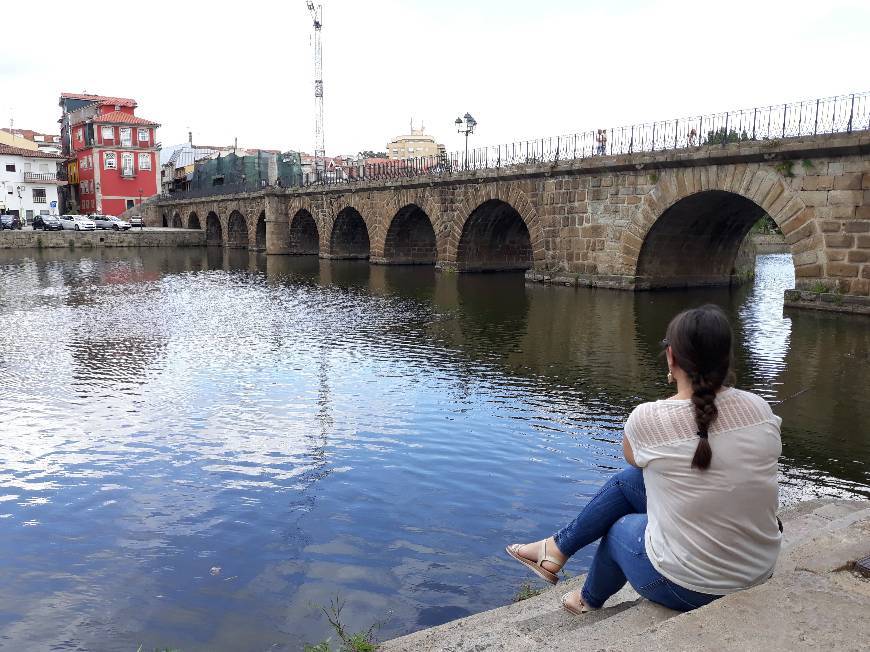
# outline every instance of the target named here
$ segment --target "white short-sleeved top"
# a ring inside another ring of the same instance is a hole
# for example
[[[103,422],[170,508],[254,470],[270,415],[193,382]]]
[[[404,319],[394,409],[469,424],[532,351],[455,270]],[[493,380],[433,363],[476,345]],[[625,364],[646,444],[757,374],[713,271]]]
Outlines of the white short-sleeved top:
[[[664,576],[684,588],[707,594],[723,595],[764,582],[773,571],[780,550],[781,538],[776,517],[778,505],[777,463],[781,453],[780,418],[773,413],[765,400],[751,393],[728,387],[716,396],[718,415],[710,429],[709,440],[712,450],[712,462],[707,470],[692,469],[691,462],[699,440],[691,400],[661,400],[639,405],[630,415],[625,426],[625,434],[631,446],[636,464],[643,469],[647,498],[648,523],[645,536],[645,548],[652,565]]]

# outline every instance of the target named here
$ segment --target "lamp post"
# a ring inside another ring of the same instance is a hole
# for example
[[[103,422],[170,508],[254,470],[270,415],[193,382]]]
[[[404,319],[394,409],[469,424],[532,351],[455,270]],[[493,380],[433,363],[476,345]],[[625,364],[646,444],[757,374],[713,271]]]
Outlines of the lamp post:
[[[23,199],[22,195],[24,187],[19,185],[16,188],[19,201],[19,217],[22,227],[26,225],[26,218],[25,213],[23,207]]]
[[[477,122],[468,112],[463,117],[459,117],[454,121],[457,128],[457,133],[464,134],[465,136],[465,164],[464,166],[467,171],[468,167],[468,138],[469,134],[473,133],[476,126]]]

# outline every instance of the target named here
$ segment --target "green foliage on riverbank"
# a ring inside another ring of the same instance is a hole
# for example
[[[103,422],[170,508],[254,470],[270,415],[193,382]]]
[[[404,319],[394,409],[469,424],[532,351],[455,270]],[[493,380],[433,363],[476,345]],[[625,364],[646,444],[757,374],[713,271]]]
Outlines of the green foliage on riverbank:
[[[337,595],[335,599],[331,599],[329,607],[319,606],[321,610],[334,630],[338,639],[338,652],[374,652],[378,646],[375,634],[384,622],[379,621],[370,626],[367,630],[351,633],[346,630],[341,618],[341,613],[344,607],[344,601]],[[304,646],[304,652],[332,652],[331,640],[327,639],[314,645],[308,644]]]
[[[522,601],[539,595],[543,592],[542,588],[533,585],[527,581],[522,584],[517,592],[512,599],[512,602],[517,603]]]

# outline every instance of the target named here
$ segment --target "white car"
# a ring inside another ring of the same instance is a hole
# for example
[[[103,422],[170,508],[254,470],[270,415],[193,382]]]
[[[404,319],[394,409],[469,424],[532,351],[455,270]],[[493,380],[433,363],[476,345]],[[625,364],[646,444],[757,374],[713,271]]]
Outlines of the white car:
[[[63,230],[88,231],[92,231],[96,230],[96,226],[94,222],[85,216],[79,215],[62,215],[60,218]]]
[[[97,214],[94,214],[89,216],[91,220],[95,223],[97,229],[127,230],[131,228],[131,224],[114,216],[109,216]]]

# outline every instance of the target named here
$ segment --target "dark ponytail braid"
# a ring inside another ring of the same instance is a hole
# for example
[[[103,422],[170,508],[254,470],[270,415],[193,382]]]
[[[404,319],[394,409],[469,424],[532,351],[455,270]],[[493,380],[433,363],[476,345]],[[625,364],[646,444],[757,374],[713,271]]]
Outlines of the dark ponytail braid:
[[[688,376],[692,384],[692,401],[699,440],[692,462],[692,467],[704,470],[710,466],[712,459],[712,449],[708,439],[710,427],[719,414],[715,401],[717,392],[732,380],[731,361],[732,332],[727,317],[718,306],[708,305],[680,313],[670,323],[667,330],[667,339],[674,361]]]

